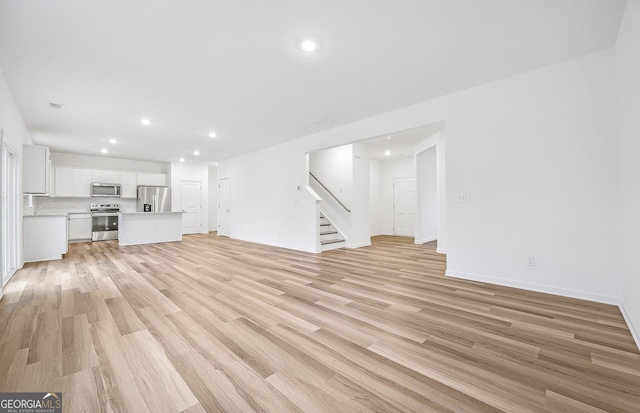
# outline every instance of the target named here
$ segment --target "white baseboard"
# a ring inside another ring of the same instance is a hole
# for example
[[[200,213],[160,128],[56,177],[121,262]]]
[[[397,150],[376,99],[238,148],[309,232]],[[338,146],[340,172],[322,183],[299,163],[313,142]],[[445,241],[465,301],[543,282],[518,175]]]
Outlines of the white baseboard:
[[[631,333],[636,345],[639,350],[640,348],[640,332],[636,327],[632,320],[632,319],[626,310],[624,304],[620,303],[619,307],[627,325]]]
[[[305,252],[316,253],[322,252],[315,249],[317,248],[302,248],[298,246],[294,245],[286,244],[281,243],[269,242],[262,240],[248,238],[233,236],[229,236],[229,238],[243,241],[266,245],[288,249]]]
[[[525,282],[493,277],[447,269],[445,275],[450,277],[476,281],[505,286],[533,291],[586,300],[607,304],[618,305],[620,304],[619,298],[577,290],[560,288],[548,285]]]
[[[420,240],[414,240],[414,243],[420,245],[418,244],[423,244],[429,242],[437,240],[437,237],[429,237],[431,238],[427,238]]]
[[[364,247],[369,246],[371,246],[371,242],[363,242],[365,243],[353,244],[347,244],[346,248],[350,248],[351,249]]]
[[[437,253],[446,254],[446,249],[440,248],[436,248],[436,251]]]

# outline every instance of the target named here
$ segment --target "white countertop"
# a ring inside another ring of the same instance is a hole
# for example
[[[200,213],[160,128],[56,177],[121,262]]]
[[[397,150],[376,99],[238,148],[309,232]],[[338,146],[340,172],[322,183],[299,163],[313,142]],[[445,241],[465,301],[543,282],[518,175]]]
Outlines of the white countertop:
[[[172,212],[168,211],[170,212],[119,212],[120,215],[150,215],[169,214],[182,214],[182,212]]]
[[[43,217],[66,217],[69,215],[65,212],[38,212],[40,213],[31,214],[27,214],[23,215],[24,218]]]

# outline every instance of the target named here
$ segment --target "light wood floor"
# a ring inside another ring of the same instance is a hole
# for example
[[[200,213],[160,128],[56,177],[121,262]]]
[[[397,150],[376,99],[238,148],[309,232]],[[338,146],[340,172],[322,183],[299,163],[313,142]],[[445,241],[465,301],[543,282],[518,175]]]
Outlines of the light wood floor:
[[[498,411],[515,412],[640,411],[640,355],[617,307],[444,277],[445,257],[435,252],[434,245],[417,246],[403,238],[377,237],[373,246],[356,250],[337,250],[315,255],[197,234],[177,243],[121,248],[114,242],[73,244],[65,260],[26,265],[10,282],[0,303],[0,391],[63,391],[64,412],[299,412],[310,413],[359,412]]]

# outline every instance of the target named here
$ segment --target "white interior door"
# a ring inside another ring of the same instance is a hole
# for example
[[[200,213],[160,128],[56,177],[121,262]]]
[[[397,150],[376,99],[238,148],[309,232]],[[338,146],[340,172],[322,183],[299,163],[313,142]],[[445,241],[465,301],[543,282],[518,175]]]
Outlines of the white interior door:
[[[415,178],[394,178],[394,187],[394,234],[401,236],[415,236],[414,224],[415,220]]]
[[[183,215],[182,220],[182,234],[189,234],[200,233],[202,228],[201,223],[201,216],[202,204],[201,200],[202,184],[198,181],[182,181],[181,186],[181,202]]]
[[[218,236],[229,236],[230,206],[230,182],[229,178],[219,179],[219,193],[218,224]]]

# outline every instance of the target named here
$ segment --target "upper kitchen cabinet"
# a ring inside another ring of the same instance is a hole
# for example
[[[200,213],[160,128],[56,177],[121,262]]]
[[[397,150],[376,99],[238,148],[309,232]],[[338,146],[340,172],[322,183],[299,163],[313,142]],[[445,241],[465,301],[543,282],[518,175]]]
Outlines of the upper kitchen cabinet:
[[[166,174],[148,173],[138,173],[138,185],[159,186],[166,186]]]
[[[122,193],[122,198],[137,198],[138,173],[133,172],[120,172],[120,181]]]
[[[23,148],[23,193],[38,195],[49,196],[51,192],[50,155],[48,147],[41,146],[25,145]]]
[[[120,184],[121,177],[119,171],[103,170],[92,170],[92,182],[99,183]]]
[[[90,198],[90,186],[93,177],[92,170],[66,167],[55,167],[55,197],[77,197]]]

